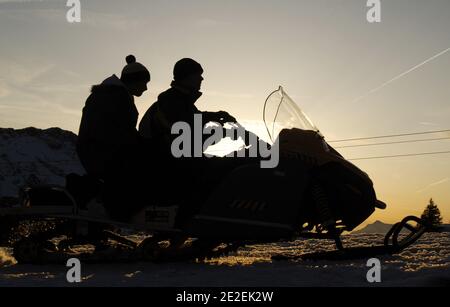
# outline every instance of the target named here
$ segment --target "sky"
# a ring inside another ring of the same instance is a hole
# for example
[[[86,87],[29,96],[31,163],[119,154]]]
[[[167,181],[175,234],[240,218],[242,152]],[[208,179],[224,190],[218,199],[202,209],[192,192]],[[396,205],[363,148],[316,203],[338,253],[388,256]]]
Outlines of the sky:
[[[309,116],[329,141],[341,139],[450,129],[450,0],[381,0],[381,23],[369,23],[366,18],[367,11],[366,0],[141,0],[119,1],[81,0],[81,23],[68,23],[66,1],[16,1],[0,0],[0,127],[21,128],[31,126],[40,128],[59,127],[77,133],[83,107],[91,86],[114,74],[120,74],[126,55],[132,54],[151,71],[152,79],[148,92],[135,101],[141,115],[170,84],[174,62],[185,57],[195,58],[204,68],[203,96],[197,104],[201,110],[226,110],[240,121],[260,121],[265,97],[280,85]],[[356,165],[368,173],[372,179],[379,198],[388,204],[388,210],[376,212],[367,222],[381,220],[392,223],[407,215],[420,215],[432,196],[443,214],[445,222],[450,222],[450,154],[353,161]],[[337,149],[347,158],[357,158],[450,150],[450,139],[436,141]],[[450,137],[448,132],[401,139],[436,138]],[[351,143],[331,143],[336,147]],[[379,141],[395,141],[399,139],[385,139]]]

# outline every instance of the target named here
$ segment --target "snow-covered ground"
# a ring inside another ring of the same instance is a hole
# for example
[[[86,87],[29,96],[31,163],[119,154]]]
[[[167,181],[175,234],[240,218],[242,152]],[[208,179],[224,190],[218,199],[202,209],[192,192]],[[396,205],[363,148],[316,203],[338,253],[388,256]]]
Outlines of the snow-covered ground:
[[[450,286],[450,233],[427,233],[419,241],[398,255],[377,257],[381,260],[381,284],[369,284],[365,277],[370,268],[366,266],[367,259],[347,261],[287,261],[275,262],[271,260],[271,256],[281,254],[294,254],[333,249],[333,241],[304,240],[247,246],[239,249],[237,253],[205,262],[185,262],[156,264],[150,263],[86,264],[82,265],[83,286],[187,286],[191,287],[232,286],[389,286]],[[0,260],[4,266],[0,270],[0,286],[73,286],[66,282],[67,267],[60,265],[47,265],[43,266],[14,264],[14,260],[4,248],[0,254]],[[345,246],[358,246],[382,243],[383,235],[377,234],[353,234],[345,236],[344,241]]]
[[[237,253],[205,262],[185,262],[158,264],[148,263],[108,264],[82,264],[83,281],[81,285],[92,286],[266,286],[370,286],[365,277],[369,268],[366,265],[367,259],[351,261],[295,261],[273,262],[271,256],[282,254],[295,254],[334,249],[333,241],[299,240],[294,242],[281,242],[272,244],[254,245],[240,248]],[[43,130],[29,128],[20,130],[0,129],[0,197],[16,197],[21,186],[38,182],[63,184],[65,176],[72,172],[82,174],[83,170],[75,152],[76,135],[57,128]],[[437,234],[427,234],[414,245],[398,255],[380,257],[382,268],[382,286],[421,286],[450,285],[450,232]],[[40,266],[16,264],[9,251],[0,247],[0,286],[71,286],[66,280],[67,268],[63,265],[50,265]],[[357,246],[375,244],[381,244],[384,235],[359,233],[345,236],[344,242],[346,246]],[[375,223],[377,227],[371,227],[372,231],[384,232],[390,226],[380,223]]]

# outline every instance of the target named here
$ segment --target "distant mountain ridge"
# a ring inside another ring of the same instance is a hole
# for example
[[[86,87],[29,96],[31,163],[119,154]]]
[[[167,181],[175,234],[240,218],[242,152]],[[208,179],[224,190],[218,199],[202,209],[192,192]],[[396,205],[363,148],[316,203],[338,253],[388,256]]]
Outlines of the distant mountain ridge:
[[[391,224],[387,224],[380,221],[375,221],[374,223],[366,225],[365,227],[359,230],[351,232],[354,234],[359,234],[363,233],[372,234],[378,233],[376,234],[385,234],[390,230],[393,225]]]
[[[385,234],[390,230],[393,225],[394,224],[387,224],[380,221],[376,221],[376,222],[367,225],[363,228],[359,230],[351,232],[353,233],[351,234]],[[443,224],[439,227],[439,231],[444,232],[450,232],[450,224]]]
[[[20,188],[26,185],[39,183],[64,185],[66,175],[72,172],[82,174],[85,172],[76,154],[76,145],[77,135],[71,132],[58,128],[41,129],[31,127],[23,129],[0,128],[0,199],[11,198],[17,197]]]

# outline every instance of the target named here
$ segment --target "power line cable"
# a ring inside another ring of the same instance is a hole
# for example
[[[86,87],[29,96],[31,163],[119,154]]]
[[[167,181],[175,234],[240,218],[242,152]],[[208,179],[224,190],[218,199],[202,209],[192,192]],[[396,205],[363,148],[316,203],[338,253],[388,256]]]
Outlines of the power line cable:
[[[399,134],[387,135],[375,136],[367,137],[351,138],[347,139],[335,140],[327,141],[328,143],[343,142],[361,140],[375,139],[388,138],[397,137],[408,136],[419,135],[430,134],[446,132],[450,132],[450,128],[445,130],[439,130],[422,132],[410,133]]]
[[[430,141],[446,140],[450,139],[450,137],[445,137],[443,138],[421,139],[412,140],[404,141],[388,142],[376,143],[366,144],[350,145],[334,147],[336,149],[348,148],[361,147],[373,146],[384,145],[398,144],[411,143],[421,142]]]
[[[364,160],[379,159],[392,158],[403,157],[420,156],[429,155],[448,154],[450,153],[450,151],[443,151],[441,152],[431,152],[407,154],[396,155],[386,156],[379,156],[369,157],[353,158],[347,159],[350,161]]]

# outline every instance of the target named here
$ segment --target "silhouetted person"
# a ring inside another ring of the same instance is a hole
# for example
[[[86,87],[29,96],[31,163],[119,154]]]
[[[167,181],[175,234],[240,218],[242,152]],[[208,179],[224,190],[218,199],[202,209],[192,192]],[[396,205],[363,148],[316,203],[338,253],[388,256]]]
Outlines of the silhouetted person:
[[[229,122],[234,122],[237,120],[225,111],[213,112],[200,111],[195,105],[196,101],[202,96],[201,88],[203,69],[201,65],[192,59],[185,58],[178,61],[175,65],[173,71],[173,80],[170,88],[158,96],[158,100],[147,110],[139,125],[139,131],[142,136],[146,138],[152,138],[158,141],[169,152],[172,139],[171,130],[173,124],[180,121],[188,123],[193,130],[194,114],[202,114],[203,124],[213,121],[222,124]]]
[[[171,127],[177,122],[184,122],[190,125],[192,135],[194,131],[194,114],[202,114],[202,126],[209,122],[215,122],[222,125],[228,122],[236,122],[236,119],[225,111],[213,112],[200,111],[195,104],[202,94],[201,89],[203,69],[201,65],[192,59],[184,58],[176,63],[173,70],[173,80],[169,89],[159,95],[157,100],[146,112],[139,125],[139,132],[143,137],[152,139],[156,147],[163,149],[161,157],[165,156],[163,164],[170,165],[174,175],[171,186],[172,194],[183,195],[186,204],[182,206],[178,216],[179,221],[191,215],[199,209],[213,189],[231,171],[242,164],[256,163],[258,159],[246,158],[208,158],[204,157],[198,158],[186,158],[174,159],[171,150],[171,143],[178,135],[171,135]],[[209,138],[206,134],[203,138]]]
[[[119,79],[115,74],[104,80],[101,84],[93,86],[84,108],[80,126],[77,144],[77,152],[80,159],[89,176],[104,181],[104,198],[105,206],[113,218],[128,217],[144,204],[139,198],[139,173],[141,166],[139,162],[144,160],[144,143],[137,130],[138,112],[134,102],[134,96],[139,97],[147,90],[147,85],[150,80],[150,74],[146,67],[137,62],[133,55],[128,55],[126,59],[127,64],[123,69]]]
[[[134,102],[134,96],[139,97],[147,90],[147,85],[150,80],[150,72],[141,64],[136,62],[135,57],[131,55],[126,58],[127,64],[122,71],[120,79],[115,75],[107,78],[100,85],[94,85],[84,107],[78,136],[77,151],[82,164],[86,170],[88,174],[98,178],[103,179],[106,173],[106,169],[110,166],[115,156],[137,146],[140,137],[137,131],[136,127],[138,119],[138,112]]]

